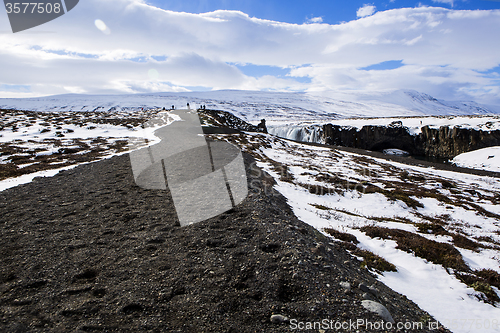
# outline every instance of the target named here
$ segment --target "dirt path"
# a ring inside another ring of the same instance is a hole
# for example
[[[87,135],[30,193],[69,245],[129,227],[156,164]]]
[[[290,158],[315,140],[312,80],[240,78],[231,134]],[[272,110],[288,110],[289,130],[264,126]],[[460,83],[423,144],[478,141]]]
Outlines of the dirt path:
[[[168,190],[145,190],[135,186],[128,154],[61,172],[52,178],[37,178],[33,182],[0,192],[0,332],[291,332],[289,324],[270,323],[271,314],[281,314],[300,321],[329,320],[341,322],[360,319],[380,322],[380,317],[364,309],[361,304],[365,287],[356,288],[361,283],[379,290],[372,297],[387,307],[395,321],[427,321],[430,317],[411,302],[380,283],[339,245],[296,218],[283,197],[272,191],[272,179],[263,175],[246,155],[246,163],[250,193],[245,201],[232,210],[214,218],[183,228],[176,226],[177,218]],[[339,282],[350,282],[350,290]]]

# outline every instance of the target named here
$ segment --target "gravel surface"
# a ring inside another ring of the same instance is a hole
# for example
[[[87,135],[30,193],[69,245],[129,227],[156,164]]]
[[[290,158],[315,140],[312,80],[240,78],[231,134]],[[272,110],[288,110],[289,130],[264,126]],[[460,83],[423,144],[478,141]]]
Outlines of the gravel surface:
[[[186,227],[179,227],[174,207],[168,191],[141,189],[134,184],[128,154],[106,160],[80,166],[49,178],[37,178],[31,183],[0,192],[0,332],[288,332],[295,321],[311,322],[326,319],[339,323],[360,320],[380,323],[385,311],[372,302],[383,305],[395,322],[422,322],[424,328],[406,331],[426,332],[431,317],[410,301],[379,282],[336,242],[295,218],[284,197],[272,190],[273,180],[257,169],[249,155],[245,156],[250,192],[244,202],[232,210],[214,218]],[[382,331],[358,326],[359,332]]]

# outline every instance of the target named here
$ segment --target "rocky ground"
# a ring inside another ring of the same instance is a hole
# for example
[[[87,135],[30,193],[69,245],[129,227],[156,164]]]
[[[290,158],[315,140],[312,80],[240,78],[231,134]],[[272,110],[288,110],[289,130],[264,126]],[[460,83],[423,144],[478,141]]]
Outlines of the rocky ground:
[[[325,236],[296,218],[283,197],[272,189],[274,180],[257,169],[251,157],[245,156],[250,192],[244,202],[232,210],[206,221],[183,228],[178,226],[174,207],[168,191],[141,189],[134,184],[128,154],[106,160],[79,166],[50,178],[36,178],[33,182],[0,192],[0,332],[280,332],[293,331],[293,322],[312,322],[325,319],[338,323],[361,320],[375,323],[383,320],[380,315],[366,309],[371,305],[384,305],[396,323],[416,323],[423,326],[407,332],[426,332],[433,319],[409,300],[383,285],[336,241]],[[360,325],[351,331],[383,331]],[[330,331],[317,326],[312,332]],[[387,322],[388,314],[380,312]]]

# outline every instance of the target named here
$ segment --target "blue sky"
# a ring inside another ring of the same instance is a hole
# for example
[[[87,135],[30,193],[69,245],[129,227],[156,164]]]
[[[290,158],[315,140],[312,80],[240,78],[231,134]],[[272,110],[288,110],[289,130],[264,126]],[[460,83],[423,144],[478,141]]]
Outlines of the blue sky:
[[[295,0],[280,1],[264,0],[197,0],[193,1],[153,0],[84,0],[64,16],[24,32],[11,34],[6,11],[0,11],[0,97],[28,97],[67,93],[87,93],[92,94],[211,90],[225,89],[328,92],[333,91],[389,91],[399,89],[411,89],[449,100],[473,100],[488,104],[500,104],[500,45],[497,41],[500,34],[500,1],[474,0],[375,1]]]
[[[473,10],[478,9],[487,10],[500,8],[500,1],[478,0],[444,0],[440,1],[388,0],[383,1],[335,0],[216,0],[188,0],[184,1],[174,0],[146,0],[151,4],[162,9],[195,13],[201,13],[219,10],[237,10],[245,13],[252,17],[290,23],[301,24],[314,17],[321,17],[324,23],[336,24],[357,19],[356,11],[366,4],[375,6],[378,11],[406,7],[429,6],[451,8],[458,10]]]

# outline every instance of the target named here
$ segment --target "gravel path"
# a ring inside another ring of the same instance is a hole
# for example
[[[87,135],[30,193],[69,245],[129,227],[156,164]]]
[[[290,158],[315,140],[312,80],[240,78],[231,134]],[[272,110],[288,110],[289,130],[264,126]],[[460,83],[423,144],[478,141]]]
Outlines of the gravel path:
[[[169,192],[164,190],[145,190],[135,186],[128,154],[61,172],[52,178],[37,178],[31,183],[0,192],[0,332],[291,332],[290,323],[278,322],[284,318],[270,316],[278,314],[300,321],[330,320],[337,322],[364,320],[380,323],[381,317],[362,306],[362,300],[372,299],[385,306],[396,322],[426,322],[431,318],[413,303],[380,283],[338,244],[296,218],[282,196],[272,190],[273,181],[254,166],[250,156],[245,156],[250,192],[244,202],[232,210],[214,218],[186,227],[177,227],[177,219]],[[372,330],[357,326],[360,332]]]

